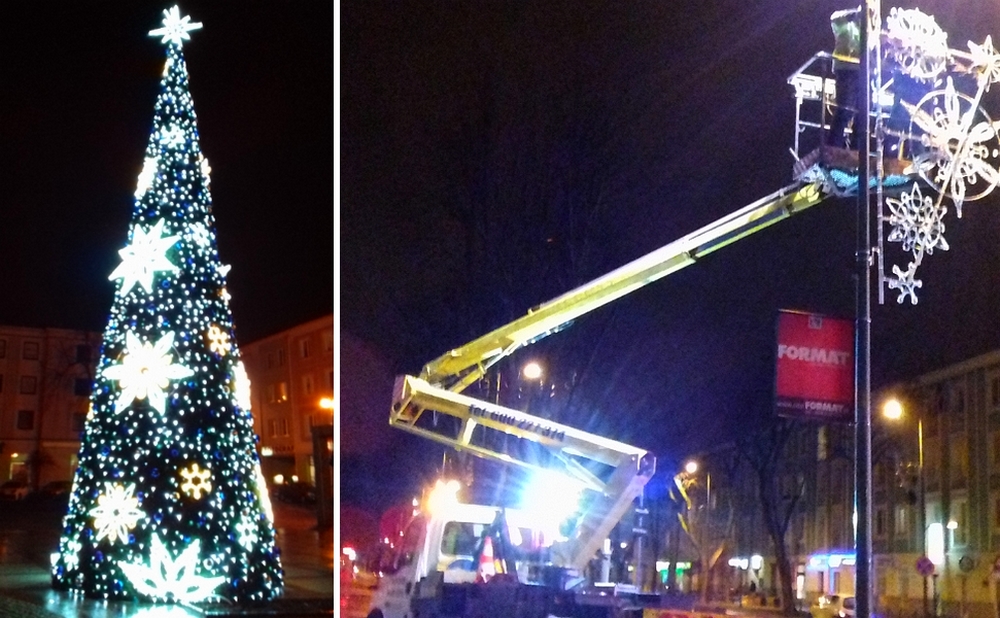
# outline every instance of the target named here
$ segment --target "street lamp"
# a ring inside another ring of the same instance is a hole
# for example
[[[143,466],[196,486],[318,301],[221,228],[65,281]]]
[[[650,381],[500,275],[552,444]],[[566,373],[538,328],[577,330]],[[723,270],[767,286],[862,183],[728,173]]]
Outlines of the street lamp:
[[[918,470],[921,552],[921,560],[925,560],[927,556],[926,492],[924,469],[924,454],[922,418],[918,413],[917,418],[918,450]],[[893,421],[901,419],[904,414],[904,408],[899,399],[892,397],[883,404],[883,416]],[[928,579],[924,575],[923,596],[923,604],[924,616],[928,615]]]
[[[523,377],[529,380],[536,380],[541,378],[543,374],[542,366],[538,362],[532,361],[524,365],[522,369],[522,373]]]

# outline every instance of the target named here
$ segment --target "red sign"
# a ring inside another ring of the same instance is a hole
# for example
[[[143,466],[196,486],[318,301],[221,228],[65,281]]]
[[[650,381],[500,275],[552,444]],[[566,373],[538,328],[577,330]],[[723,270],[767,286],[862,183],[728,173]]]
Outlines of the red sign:
[[[854,397],[854,321],[798,312],[780,311],[778,321],[778,337],[776,353],[776,407],[778,415],[829,421],[851,421],[853,417]]]

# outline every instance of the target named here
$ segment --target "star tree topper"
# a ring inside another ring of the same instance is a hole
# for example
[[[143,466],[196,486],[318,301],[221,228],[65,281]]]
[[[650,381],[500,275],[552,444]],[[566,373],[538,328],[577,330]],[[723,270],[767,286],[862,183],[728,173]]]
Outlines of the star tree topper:
[[[179,7],[176,5],[164,11],[163,27],[150,31],[148,36],[163,36],[161,43],[168,43],[182,45],[184,40],[191,40],[188,32],[202,28],[201,22],[194,23],[190,23],[190,16],[181,17]]]
[[[135,228],[131,244],[123,249],[119,250],[123,262],[109,275],[109,280],[122,279],[120,294],[126,294],[138,283],[149,293],[153,293],[153,279],[156,271],[174,271],[178,269],[164,254],[180,237],[176,235],[163,237],[164,220],[160,219],[146,232],[139,225]]]

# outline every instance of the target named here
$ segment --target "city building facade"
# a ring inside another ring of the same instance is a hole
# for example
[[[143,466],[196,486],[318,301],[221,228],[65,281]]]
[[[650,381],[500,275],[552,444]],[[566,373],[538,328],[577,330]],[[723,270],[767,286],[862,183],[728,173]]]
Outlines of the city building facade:
[[[315,484],[317,479],[314,428],[332,426],[333,414],[333,318],[331,314],[241,346],[241,353],[251,385],[251,400],[256,432],[260,438],[260,452],[263,472],[270,483],[282,483],[296,480]]]
[[[873,595],[876,613],[922,613],[926,603],[927,615],[993,616],[1000,596],[1000,354],[997,350],[874,392],[872,398],[872,493]],[[778,508],[791,508],[784,539],[794,576],[793,587],[798,605],[807,609],[821,594],[851,596],[856,592],[854,426],[791,420],[791,431],[772,470]],[[713,598],[750,586],[773,601],[777,579],[775,552],[760,513],[759,479],[743,457],[739,465],[727,467],[709,459],[703,467],[712,474],[712,496],[703,498],[716,524],[707,530],[718,541],[725,541],[725,551],[713,575]],[[890,401],[896,407],[895,419],[883,413]],[[734,526],[722,525],[735,505]],[[687,554],[686,558],[697,561],[697,554]]]
[[[99,333],[67,329],[0,326],[0,481],[17,480],[26,482],[36,489],[51,481],[71,481],[76,468],[80,439],[88,411],[93,379],[102,339]]]

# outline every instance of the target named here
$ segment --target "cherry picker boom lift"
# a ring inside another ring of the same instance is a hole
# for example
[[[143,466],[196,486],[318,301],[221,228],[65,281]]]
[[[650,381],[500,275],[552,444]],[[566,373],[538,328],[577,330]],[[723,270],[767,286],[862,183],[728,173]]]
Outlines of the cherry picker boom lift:
[[[831,152],[824,142],[827,110],[834,104],[835,88],[830,71],[814,74],[829,54],[821,52],[788,78],[796,97],[795,182],[613,271],[528,311],[525,315],[427,363],[417,376],[405,375],[396,378],[389,424],[473,456],[534,471],[556,471],[593,492],[569,537],[551,546],[551,566],[568,571],[581,572],[642,491],[655,471],[655,456],[646,450],[463,393],[505,357],[567,326],[570,322],[693,263],[715,251],[832,197],[856,194],[859,189],[856,151]],[[919,179],[960,206],[962,199],[978,199],[1000,184],[1000,172],[993,163],[1000,149],[979,147],[999,139],[1000,123],[994,123],[979,105],[984,91],[1000,77],[1000,59],[989,38],[981,47],[970,43],[971,55],[947,49],[919,10],[893,10],[887,21],[893,40],[915,40],[929,32],[935,36],[917,46],[899,46],[896,54],[922,54],[920,64],[898,59],[904,68],[943,72],[956,63],[962,72],[978,74],[978,93],[973,97],[957,92],[949,76],[944,90],[932,90],[914,103],[901,102],[911,117],[909,127],[891,129],[900,146],[896,158],[883,157],[882,139],[889,132],[876,129],[874,155],[879,166],[874,188],[880,197],[884,187],[898,187]],[[618,616],[626,614],[617,607],[594,613],[560,586],[549,595],[533,593],[534,602],[506,605],[483,591],[446,600],[441,591],[457,554],[442,551],[442,538],[451,522],[430,518],[421,529],[418,554],[404,577],[389,580],[374,600],[371,618],[463,617],[482,615],[537,616]],[[902,298],[920,285],[912,280],[914,265],[894,278],[883,275],[882,225],[894,225],[889,241],[907,237],[912,217],[884,216],[879,205],[879,246],[871,251],[878,259],[879,287],[899,288]],[[485,528],[501,510],[465,504],[466,521]],[[547,457],[525,457],[522,450],[486,436],[509,436],[538,447]],[[873,115],[883,119],[881,99],[887,107],[894,101],[893,92],[877,87]],[[809,130],[820,137],[815,149],[806,154],[799,136]],[[949,115],[939,112],[942,106],[962,112]],[[803,116],[809,107],[818,117],[813,121]],[[963,176],[955,170],[976,169],[976,173]]]

